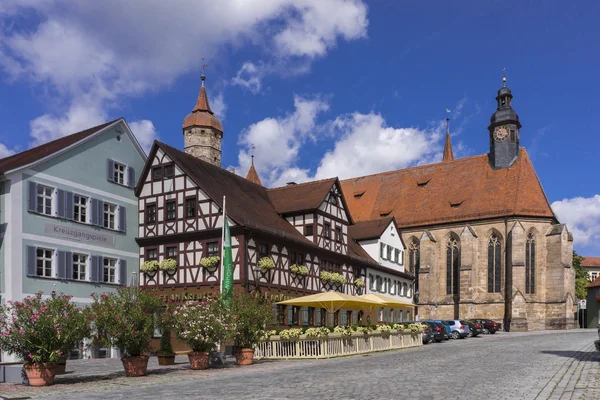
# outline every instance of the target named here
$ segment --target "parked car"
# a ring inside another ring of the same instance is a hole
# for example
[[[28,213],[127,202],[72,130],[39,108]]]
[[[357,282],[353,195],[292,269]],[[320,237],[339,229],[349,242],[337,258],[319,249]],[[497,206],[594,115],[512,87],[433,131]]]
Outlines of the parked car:
[[[600,351],[600,322],[597,326],[597,331],[599,339],[599,340],[594,341],[595,347],[597,351]]]
[[[466,324],[469,326],[470,332],[468,336],[471,337],[475,337],[482,333],[483,331],[483,327],[479,323],[473,322],[469,320],[461,320],[461,323]]]
[[[442,320],[425,320],[426,322],[429,321],[439,323],[443,325],[446,330],[446,332],[447,336],[443,339],[445,340],[447,340],[451,337],[451,333],[452,331],[450,326],[446,321]]]
[[[409,324],[420,324],[424,325],[424,330],[422,333],[423,344],[427,344],[434,339],[432,330],[428,324],[422,321],[406,321],[402,323]]]
[[[440,342],[448,337],[446,332],[446,328],[440,323],[429,321],[425,322],[423,322],[429,326],[429,330],[431,331],[433,340],[437,343],[438,342]]]
[[[463,339],[469,336],[470,330],[468,324],[464,324],[459,320],[447,320],[446,322],[450,325],[451,329],[451,338],[454,339]]]
[[[495,334],[496,332],[497,331],[501,329],[501,324],[491,320],[487,319],[481,319],[477,318],[471,320],[477,322],[483,325],[483,333],[490,334]]]

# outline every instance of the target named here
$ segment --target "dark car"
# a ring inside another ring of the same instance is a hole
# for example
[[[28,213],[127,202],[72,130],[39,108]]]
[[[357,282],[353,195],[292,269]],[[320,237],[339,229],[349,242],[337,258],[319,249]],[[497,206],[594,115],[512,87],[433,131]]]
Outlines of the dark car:
[[[497,331],[501,329],[501,324],[491,320],[487,319],[481,319],[477,318],[472,320],[482,325],[483,327],[483,333],[495,334],[496,332]]]
[[[432,322],[433,321],[429,321],[427,322],[423,322],[429,326],[429,329],[432,334],[433,339],[436,343],[441,341],[447,338],[447,335],[445,327],[440,323]]]
[[[410,324],[422,324],[424,327],[424,331],[423,329],[422,335],[423,345],[427,344],[433,340],[434,340],[433,332],[432,331],[430,326],[426,323],[422,321],[407,321],[403,323]]]
[[[461,320],[461,323],[468,325],[470,330],[469,337],[475,337],[482,333],[483,329],[482,325],[476,322],[474,322],[470,320]]]
[[[448,340],[451,336],[452,331],[450,326],[446,321],[440,320],[425,320],[425,322],[433,322],[440,323],[446,330],[447,335],[445,338],[444,336],[444,340]]]

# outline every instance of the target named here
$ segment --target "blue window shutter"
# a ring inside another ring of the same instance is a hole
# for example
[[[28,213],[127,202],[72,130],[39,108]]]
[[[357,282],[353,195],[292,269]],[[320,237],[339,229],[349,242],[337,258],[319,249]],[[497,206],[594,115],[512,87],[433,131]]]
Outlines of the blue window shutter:
[[[97,216],[98,226],[104,227],[104,202],[100,200],[99,199],[97,203],[98,205],[96,212],[97,210]]]
[[[127,285],[127,261],[124,259],[120,259],[119,264],[119,284],[123,285]]]
[[[301,323],[304,327],[304,325],[308,325],[308,307],[302,307],[301,310]]]
[[[73,217],[74,205],[74,196],[72,192],[65,192],[65,213],[64,217],[67,219],[72,220],[74,216]]]
[[[99,200],[97,199],[91,199],[91,203],[90,218],[91,224],[94,225],[99,226],[100,224],[98,217]]]
[[[100,282],[104,282],[104,261],[103,263],[104,257],[100,256],[98,256],[98,272],[97,281]]]
[[[107,180],[113,182],[114,180],[114,161],[110,159],[107,159]]]
[[[125,232],[126,224],[126,207],[124,206],[119,206],[118,209],[118,230],[122,232]]]
[[[37,210],[37,185],[35,182],[29,181],[28,184],[29,189],[28,198],[28,211],[32,212],[36,212]]]
[[[26,262],[27,276],[36,276],[36,248],[33,246],[27,246],[26,249]]]
[[[58,189],[57,192],[57,216],[61,218],[65,218],[65,208],[66,202],[65,195],[65,191],[63,190]]]
[[[287,324],[290,325],[292,324],[293,316],[293,311],[292,306],[287,306],[288,315],[288,319]]]
[[[73,279],[73,256],[71,252],[66,252],[65,266],[66,272],[66,278],[64,279]]]
[[[66,268],[66,264],[67,252],[63,251],[57,251],[58,255],[57,276],[58,279],[66,279],[67,277]]]
[[[98,282],[98,277],[99,273],[98,271],[100,266],[99,257],[100,256],[91,256],[90,280],[93,282]]]
[[[130,188],[134,188],[136,183],[135,180],[135,172],[134,168],[128,166],[127,169],[127,173],[128,185]]]

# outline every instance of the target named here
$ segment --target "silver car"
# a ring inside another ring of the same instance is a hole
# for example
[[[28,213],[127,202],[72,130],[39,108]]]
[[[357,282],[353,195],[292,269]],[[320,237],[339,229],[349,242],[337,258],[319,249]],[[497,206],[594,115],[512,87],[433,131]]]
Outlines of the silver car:
[[[444,321],[451,327],[451,338],[454,339],[462,339],[468,336],[470,332],[470,329],[468,325],[464,324],[462,324],[460,320],[446,320],[448,321]]]

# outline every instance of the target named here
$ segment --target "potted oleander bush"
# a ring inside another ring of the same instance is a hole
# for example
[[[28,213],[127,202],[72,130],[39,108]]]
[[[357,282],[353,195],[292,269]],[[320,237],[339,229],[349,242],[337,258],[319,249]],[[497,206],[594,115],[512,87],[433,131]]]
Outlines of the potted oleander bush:
[[[254,357],[254,347],[263,339],[265,328],[275,323],[275,316],[271,304],[264,299],[263,297],[247,293],[235,294],[232,300],[229,309],[230,333],[235,345],[238,350],[235,354],[238,365],[252,365]]]
[[[159,365],[174,365],[175,359],[175,354],[172,347],[171,340],[171,332],[170,327],[164,326],[162,331],[162,335],[160,339],[159,348],[157,352],[157,356]]]
[[[92,294],[94,301],[87,310],[93,323],[93,333],[92,338],[94,343],[101,346],[121,348],[125,353],[121,359],[123,364],[126,376],[131,377],[144,376],[147,370],[148,358],[154,328],[155,314],[161,307],[160,298],[152,291],[140,289],[136,287],[124,287],[113,293],[97,294]]]
[[[191,348],[191,352],[188,353],[191,369],[204,369],[208,368],[209,358],[209,353],[215,350],[218,344],[228,336],[229,332],[229,326],[225,319],[225,310],[219,296],[215,296],[196,301],[189,301],[183,304],[176,306],[170,310],[173,330],[177,339],[183,341]]]
[[[23,301],[9,302],[5,305],[0,307],[0,349],[18,357],[24,362],[24,367],[31,386],[43,386],[52,385],[56,374],[57,364],[62,360],[66,361],[66,356],[70,350],[86,337],[89,333],[88,323],[82,309],[71,302],[72,296],[60,295],[54,292],[45,300],[41,291],[35,295],[26,297]]]

